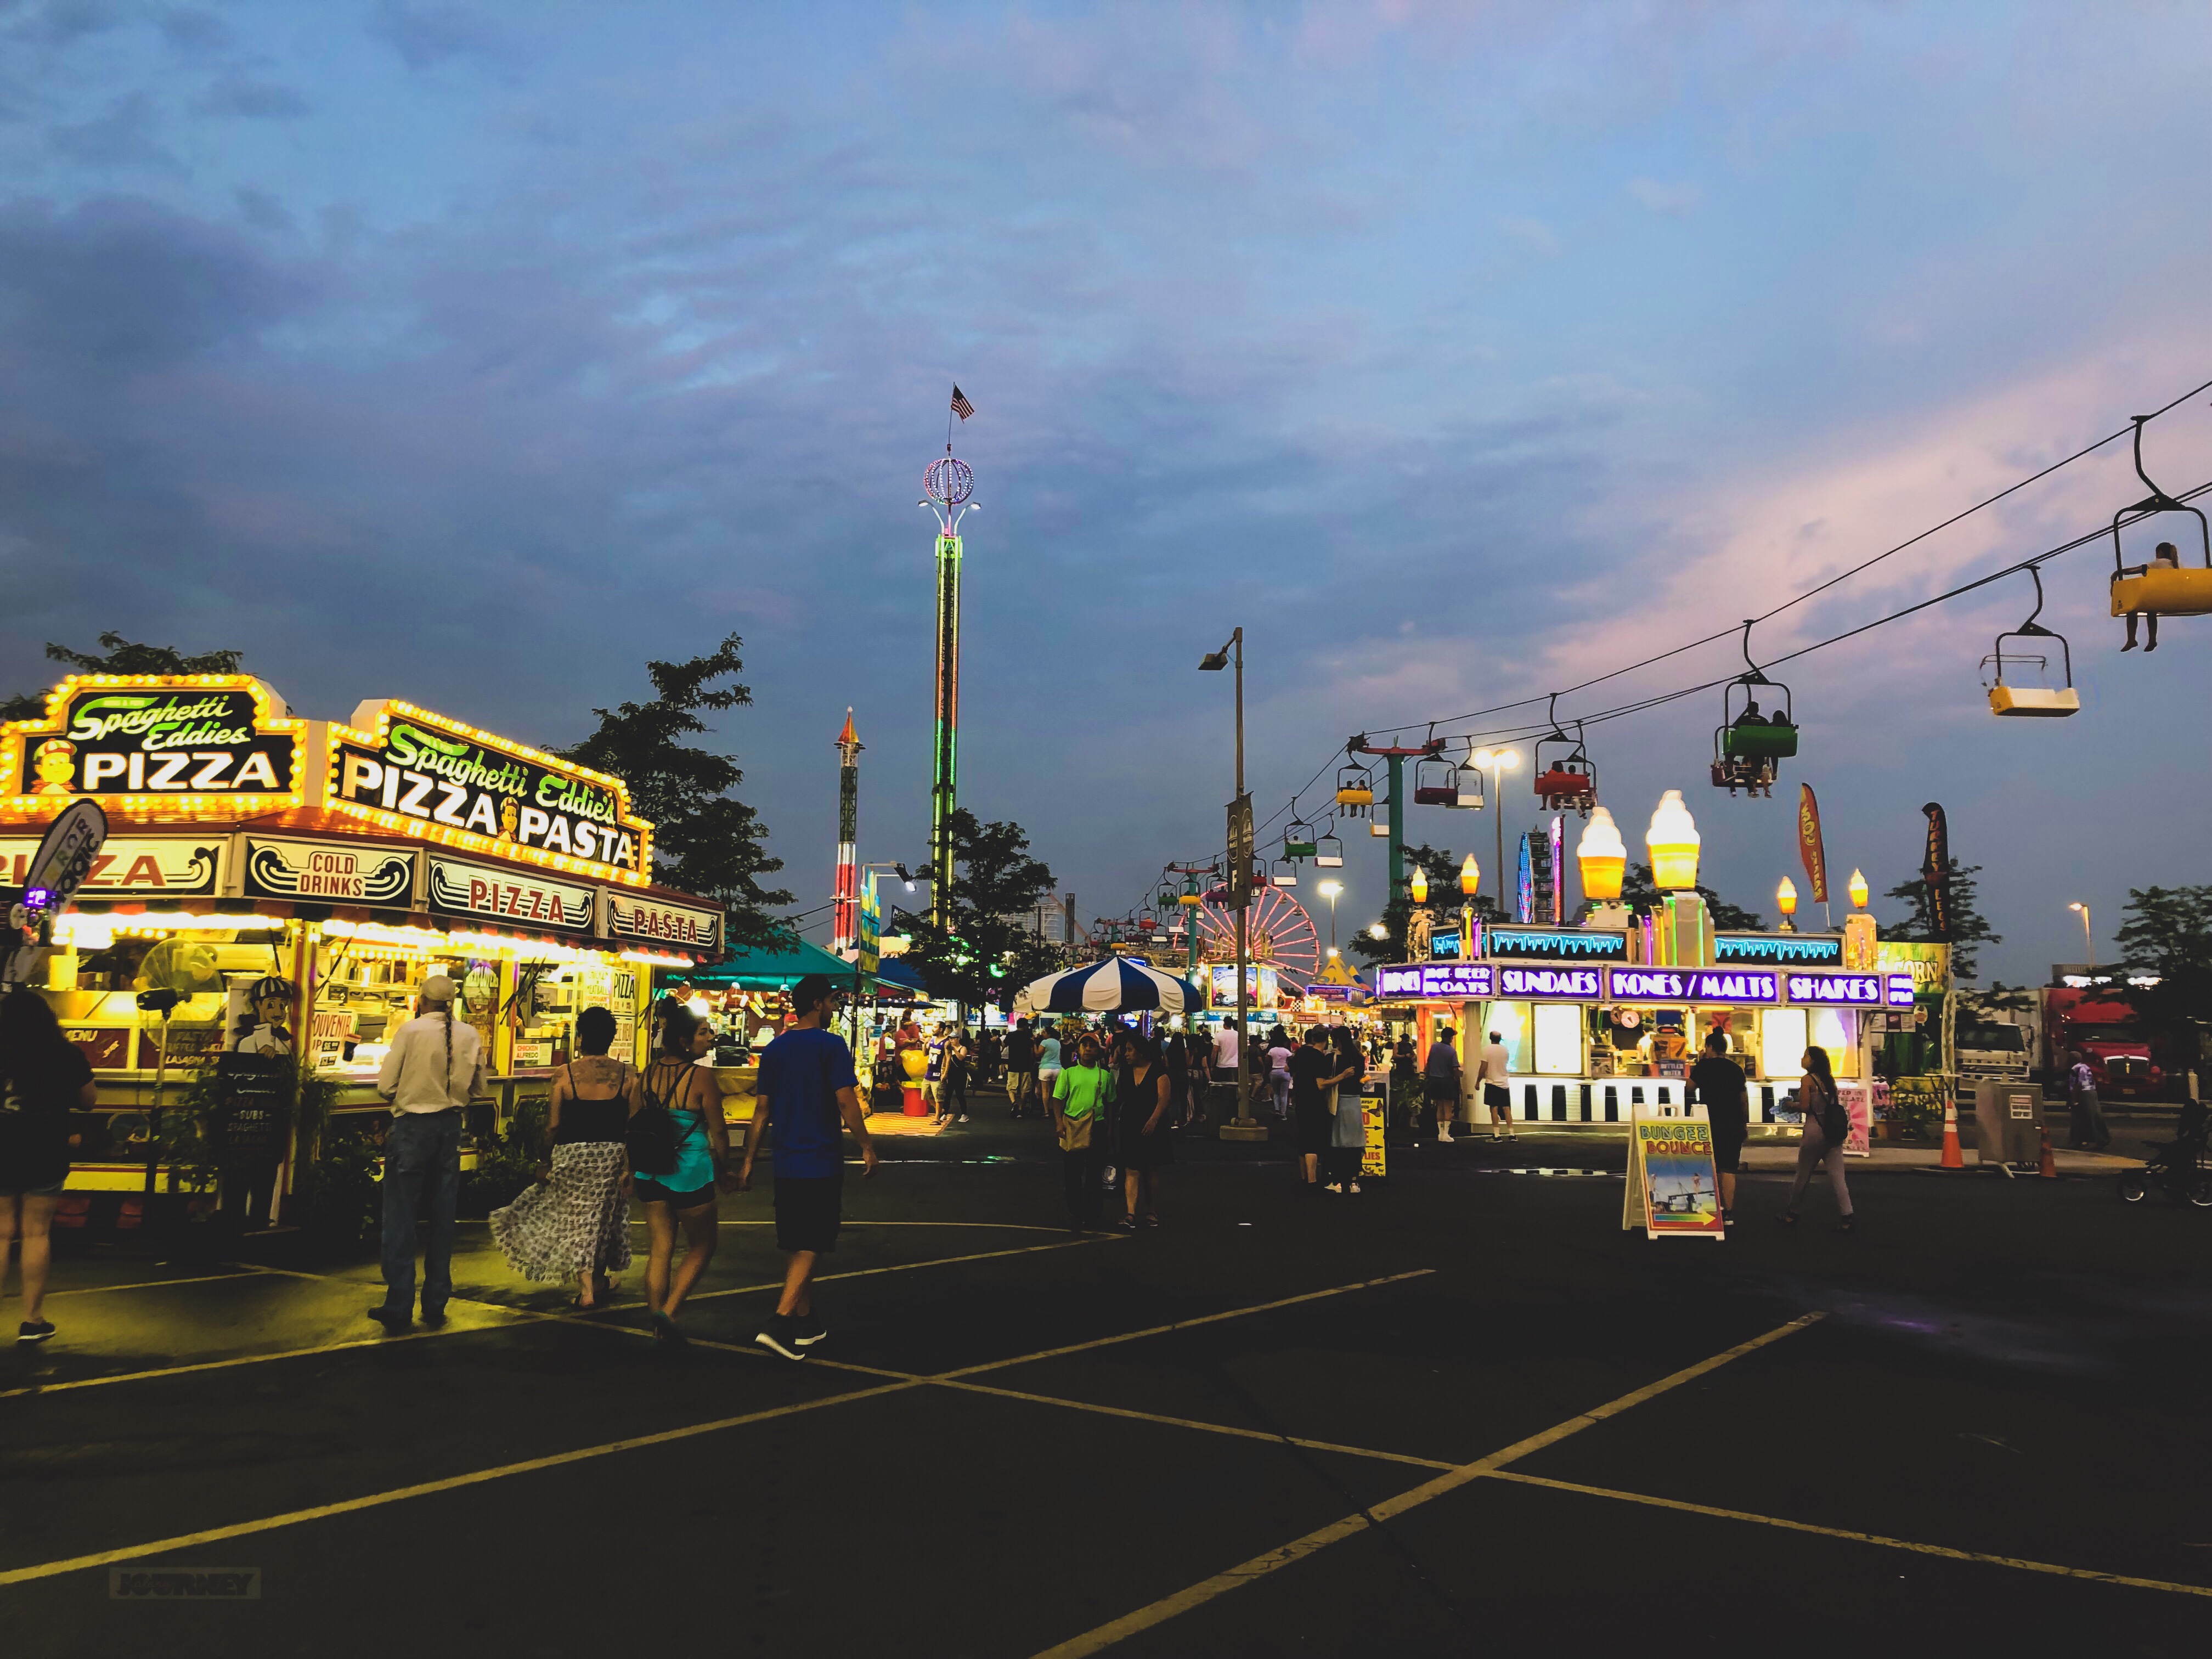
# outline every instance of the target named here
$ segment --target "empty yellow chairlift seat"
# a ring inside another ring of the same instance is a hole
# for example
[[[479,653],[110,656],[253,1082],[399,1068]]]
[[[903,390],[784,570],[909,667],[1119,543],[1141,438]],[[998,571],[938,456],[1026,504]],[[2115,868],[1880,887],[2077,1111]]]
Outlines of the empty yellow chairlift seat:
[[[1999,716],[2051,718],[2069,716],[2081,709],[2079,693],[2073,688],[2015,687],[2000,683],[1990,688],[1988,695],[1992,713]]]
[[[2212,614],[2212,568],[2155,566],[2139,574],[2117,575],[2111,583],[2111,614],[2117,617],[2133,612],[2166,616]]]

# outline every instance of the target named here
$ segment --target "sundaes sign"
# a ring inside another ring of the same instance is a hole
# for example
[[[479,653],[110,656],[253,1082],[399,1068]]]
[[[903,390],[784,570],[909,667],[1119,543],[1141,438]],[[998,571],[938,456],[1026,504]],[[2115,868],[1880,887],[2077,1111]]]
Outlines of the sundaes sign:
[[[475,852],[515,858],[526,848],[635,875],[646,868],[650,826],[629,814],[626,790],[619,781],[401,702],[362,704],[354,719],[370,728],[332,727],[329,804],[360,817],[390,813],[443,830],[439,838]]]

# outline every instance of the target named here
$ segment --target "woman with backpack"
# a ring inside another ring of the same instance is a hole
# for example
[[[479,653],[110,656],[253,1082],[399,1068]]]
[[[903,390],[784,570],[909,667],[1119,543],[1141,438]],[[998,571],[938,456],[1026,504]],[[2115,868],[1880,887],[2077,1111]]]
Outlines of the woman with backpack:
[[[577,1279],[580,1289],[571,1305],[579,1311],[593,1311],[612,1293],[611,1276],[631,1265],[628,1197],[629,1163],[625,1143],[630,1119],[641,1103],[638,1076],[630,1066],[607,1056],[618,1027],[614,1016],[603,1006],[584,1009],[574,1024],[578,1056],[553,1079],[550,1101],[550,1157],[537,1183],[489,1218],[492,1236],[515,1271],[532,1280]]]
[[[1779,1220],[1785,1225],[1795,1226],[1799,1219],[1797,1206],[1814,1171],[1825,1160],[1840,1215],[1834,1230],[1846,1234],[1855,1231],[1855,1217],[1844,1170],[1844,1146],[1849,1133],[1849,1121],[1832,1075],[1830,1058],[1826,1049],[1815,1046],[1806,1050],[1801,1062],[1805,1069],[1797,1096],[1803,1121],[1797,1164],[1788,1206]]]
[[[639,1109],[629,1120],[628,1139],[635,1195],[645,1206],[650,1249],[646,1279],[648,1310],[658,1340],[680,1346],[684,1340],[674,1322],[678,1310],[714,1255],[717,1235],[717,1188],[726,1176],[729,1140],[719,1091],[712,1076],[697,1065],[712,1043],[712,1029],[681,1004],[671,1002],[665,1006],[660,1048],[643,1075]],[[680,1267],[672,1263],[679,1226],[688,1248]]]
[[[20,1237],[22,1310],[17,1342],[28,1346],[51,1340],[56,1328],[42,1317],[42,1303],[50,1261],[51,1225],[71,1163],[70,1111],[92,1109],[96,1097],[91,1070],[84,1054],[64,1037],[51,1006],[33,991],[19,988],[0,999],[0,1294],[3,1294],[9,1244]]]

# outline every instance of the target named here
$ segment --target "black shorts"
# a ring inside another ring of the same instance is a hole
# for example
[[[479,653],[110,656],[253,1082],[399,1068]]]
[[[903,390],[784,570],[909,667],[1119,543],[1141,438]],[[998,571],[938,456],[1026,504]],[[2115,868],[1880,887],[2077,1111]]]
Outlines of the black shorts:
[[[1737,1170],[1747,1133],[1747,1119],[1722,1118],[1710,1119],[1717,1173],[1733,1173]]]
[[[670,1204],[679,1212],[692,1210],[714,1201],[718,1194],[714,1182],[690,1191],[673,1191],[649,1177],[640,1176],[634,1178],[633,1187],[634,1195],[641,1202]]]
[[[828,1177],[775,1177],[774,1200],[778,1249],[787,1251],[834,1252],[841,1224],[842,1174]]]

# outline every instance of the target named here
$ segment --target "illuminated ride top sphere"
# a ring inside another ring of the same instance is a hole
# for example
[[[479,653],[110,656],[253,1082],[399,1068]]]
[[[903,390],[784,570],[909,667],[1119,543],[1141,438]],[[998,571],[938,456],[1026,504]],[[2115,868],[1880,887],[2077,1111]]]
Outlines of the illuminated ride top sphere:
[[[932,463],[926,470],[924,477],[925,493],[929,500],[943,509],[956,507],[967,501],[971,495],[974,483],[972,470],[963,461],[948,455]]]

